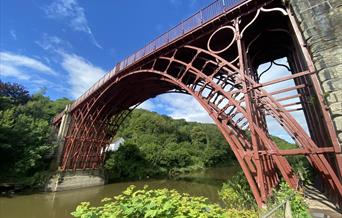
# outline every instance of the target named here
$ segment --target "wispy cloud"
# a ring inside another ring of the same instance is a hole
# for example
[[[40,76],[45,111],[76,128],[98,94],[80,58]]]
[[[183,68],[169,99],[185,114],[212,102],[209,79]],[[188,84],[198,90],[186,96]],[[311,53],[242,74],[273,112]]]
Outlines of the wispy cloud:
[[[15,54],[11,52],[3,51],[5,52],[0,52],[0,60],[1,72],[3,75],[12,76],[16,76],[16,75],[22,79],[25,78],[24,73],[27,70],[35,70],[35,71],[40,73],[44,73],[48,75],[56,75],[55,71],[40,61],[36,59],[27,56],[16,54]],[[28,76],[26,73],[26,77]]]
[[[42,77],[41,73],[42,74],[49,76],[53,75],[55,79],[57,75],[51,68],[35,58],[6,51],[2,51],[4,52],[0,52],[0,73],[1,77],[7,78],[13,78],[19,81],[24,84],[29,84],[31,91],[37,91],[43,87],[48,87],[62,93],[65,92],[65,88],[61,85],[55,82],[52,82]]]
[[[170,3],[175,6],[184,6],[185,3],[188,7],[192,8],[195,4],[196,4],[197,0],[185,0],[187,1],[181,0],[169,0]]]
[[[66,21],[69,25],[74,31],[82,32],[88,34],[91,41],[95,46],[102,49],[102,47],[97,41],[94,36],[91,29],[88,24],[88,22],[85,15],[85,9],[80,6],[76,0],[59,0],[55,1],[46,7],[43,8],[47,16],[52,19],[57,19]]]
[[[41,40],[39,40],[35,41],[36,44],[43,49],[46,50],[54,52],[64,51],[64,50],[72,48],[72,47],[71,43],[56,36],[52,36],[47,34],[48,33],[44,33]]]
[[[105,74],[105,70],[100,67],[96,66],[89,61],[82,57],[72,52],[72,47],[71,43],[61,38],[44,33],[41,39],[35,42],[39,47],[52,53],[52,56],[56,63],[58,63],[61,67],[66,73],[66,77],[67,81],[63,85],[68,91],[68,95],[74,98],[78,98],[99,79]]]
[[[74,54],[62,53],[62,66],[68,73],[68,77],[69,81],[68,82],[71,87],[71,93],[72,97],[77,98],[80,96],[90,87],[106,73],[102,68],[95,66],[91,63],[83,58]]]
[[[14,40],[18,40],[17,39],[16,31],[14,30],[10,30],[10,32],[9,32],[11,36]]]

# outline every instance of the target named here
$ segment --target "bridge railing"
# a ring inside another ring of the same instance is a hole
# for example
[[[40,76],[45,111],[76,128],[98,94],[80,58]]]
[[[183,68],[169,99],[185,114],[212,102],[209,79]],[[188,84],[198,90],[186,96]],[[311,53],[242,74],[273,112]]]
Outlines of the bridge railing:
[[[71,109],[72,110],[79,105],[82,101],[88,97],[93,93],[103,84],[115,75],[115,73],[121,71],[126,68],[162,47],[178,39],[185,34],[193,30],[203,24],[211,20],[221,14],[233,8],[246,0],[217,0],[212,3],[199,11],[190,17],[180,23],[171,29],[167,32],[161,35],[154,40],[149,43],[144,47],[131,55],[117,64],[110,72],[105,75],[99,80],[72,104]],[[54,119],[54,121],[60,117],[56,116]]]

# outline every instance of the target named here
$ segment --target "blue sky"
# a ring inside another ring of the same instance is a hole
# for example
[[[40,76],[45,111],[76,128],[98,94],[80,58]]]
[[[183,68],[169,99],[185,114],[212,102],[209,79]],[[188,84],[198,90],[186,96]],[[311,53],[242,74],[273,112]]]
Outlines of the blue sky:
[[[57,0],[53,1],[41,0],[0,0],[0,79],[4,81],[15,82],[22,84],[32,93],[46,87],[46,94],[53,99],[64,97],[75,99],[83,93],[103,75],[114,67],[116,63],[143,47],[150,41],[171,28],[200,9],[212,2],[212,0],[146,0],[142,1],[132,0],[99,1],[93,0]],[[174,118],[183,118],[189,121],[212,122],[211,118],[191,96],[176,94],[165,94],[144,102],[140,107],[168,115]],[[265,81],[287,73],[284,69],[276,68],[265,76]],[[271,128],[274,134],[290,140],[274,121],[270,121]],[[303,119],[300,113],[296,118]],[[281,84],[287,86],[292,84]]]
[[[143,46],[184,19],[211,2],[210,0],[183,0],[147,0],[143,1],[129,0],[102,1],[78,0],[57,0],[53,1],[39,0],[1,0],[0,42],[1,62],[1,79],[5,81],[18,82],[24,85],[33,93],[43,87],[47,87],[47,94],[53,99],[65,96],[74,99],[106,72],[112,69],[115,64]]]

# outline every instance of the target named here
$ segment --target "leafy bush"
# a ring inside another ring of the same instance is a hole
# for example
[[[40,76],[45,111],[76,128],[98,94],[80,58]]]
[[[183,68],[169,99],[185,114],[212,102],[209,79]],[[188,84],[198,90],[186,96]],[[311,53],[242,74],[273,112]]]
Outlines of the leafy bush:
[[[145,158],[137,146],[137,145],[127,142],[120,146],[118,150],[109,154],[104,166],[106,170],[106,174],[108,175],[110,181],[114,180],[118,180],[122,178],[146,178],[144,177],[155,175],[158,171],[145,160]]]
[[[257,218],[259,217],[257,212],[255,210],[241,209],[228,209],[225,215],[225,217],[230,218]]]
[[[220,191],[219,190],[219,195],[225,204],[227,208],[244,209],[251,209],[253,210],[257,208],[257,204],[256,203],[250,187],[243,173],[239,171],[239,173],[235,175],[229,180],[225,183],[223,185]]]
[[[225,210],[218,205],[209,203],[207,199],[203,197],[192,197],[187,194],[181,194],[174,190],[161,189],[149,190],[145,187],[141,190],[134,190],[135,186],[130,186],[120,195],[110,198],[102,199],[103,205],[98,207],[92,207],[89,202],[83,202],[77,207],[75,211],[71,213],[74,217],[91,218],[99,217],[103,218],[116,217],[159,217],[163,218],[168,217],[190,217],[199,218],[210,217],[214,218],[219,217],[226,217]],[[238,211],[232,211],[231,214],[238,214]],[[240,216],[242,217],[248,217],[247,216]]]

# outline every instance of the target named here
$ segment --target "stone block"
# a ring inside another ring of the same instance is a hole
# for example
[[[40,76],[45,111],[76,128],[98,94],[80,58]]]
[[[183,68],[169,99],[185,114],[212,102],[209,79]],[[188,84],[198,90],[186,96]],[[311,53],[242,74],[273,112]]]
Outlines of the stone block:
[[[311,6],[312,4],[312,10],[314,15],[317,16],[324,14],[328,14],[332,8],[331,8],[329,3],[326,1],[322,1],[324,2],[317,0],[319,1],[311,0],[310,1]]]
[[[326,99],[327,99],[328,104],[332,104],[338,102],[342,102],[342,90],[340,90],[333,92],[329,93],[329,94]]]
[[[312,40],[308,40],[307,42],[309,45],[310,50],[314,59],[321,58],[322,58],[322,52],[326,52],[333,51],[337,49],[341,49],[340,46],[340,44],[336,41],[338,40],[326,41],[323,44],[322,41],[325,41],[321,38],[320,38],[315,41],[314,42],[314,37]]]
[[[342,116],[337,116],[339,117],[335,117],[333,120],[334,123],[337,131],[340,132],[342,132]]]
[[[337,65],[339,66],[329,67],[325,68],[319,71],[318,70],[318,75],[321,82],[323,82],[327,80],[334,79],[342,78],[342,64]]]
[[[337,116],[342,115],[342,102],[339,102],[329,105],[329,108],[331,112],[334,116]]]
[[[335,56],[339,54],[337,54],[325,52],[323,54],[323,51],[320,55],[322,56],[319,58],[315,57],[314,60],[316,69],[319,71],[326,68],[332,67],[336,67],[342,63],[341,58],[342,57],[337,56],[337,57]],[[327,54],[324,54],[325,53]]]
[[[309,0],[291,0],[292,5],[296,5],[294,6],[300,10],[297,12],[301,13],[299,12],[309,9],[311,6]]]
[[[328,92],[337,91],[342,89],[342,79],[330,79],[332,80],[328,80],[322,83],[322,87],[324,92]]]

